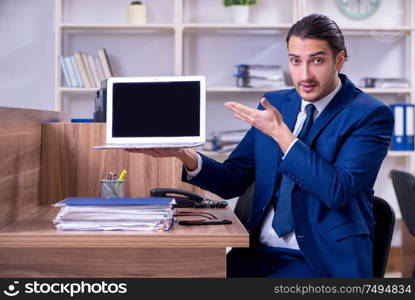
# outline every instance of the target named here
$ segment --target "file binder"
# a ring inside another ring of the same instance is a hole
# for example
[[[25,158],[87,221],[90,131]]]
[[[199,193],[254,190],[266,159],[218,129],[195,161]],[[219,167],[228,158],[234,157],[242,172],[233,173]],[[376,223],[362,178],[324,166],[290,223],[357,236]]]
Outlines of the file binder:
[[[136,205],[171,205],[175,203],[174,198],[155,197],[143,198],[111,198],[89,197],[69,197],[53,205],[55,206],[113,206]]]
[[[394,104],[390,106],[394,114],[394,117],[395,121],[393,135],[392,139],[391,150],[402,151],[402,150],[406,150],[405,133],[405,104]]]
[[[405,117],[404,115],[405,123],[405,128],[404,132],[405,140],[405,149],[409,151],[411,151],[415,150],[414,145],[414,105],[412,104],[406,104],[405,111]]]

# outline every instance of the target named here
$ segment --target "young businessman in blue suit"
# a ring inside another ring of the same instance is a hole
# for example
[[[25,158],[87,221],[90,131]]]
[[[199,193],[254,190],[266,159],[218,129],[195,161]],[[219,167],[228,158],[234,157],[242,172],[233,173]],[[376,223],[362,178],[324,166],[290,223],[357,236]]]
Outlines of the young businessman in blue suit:
[[[382,162],[387,153],[393,129],[393,116],[391,110],[381,102],[359,90],[346,76],[339,73],[347,57],[343,35],[335,22],[322,15],[309,15],[292,26],[287,36],[289,68],[295,89],[265,93],[257,110],[234,102],[226,102],[226,106],[234,112],[236,117],[252,126],[238,146],[224,163],[219,163],[190,149],[150,150],[144,152],[154,156],[176,156],[184,162],[183,180],[226,198],[238,197],[255,181],[255,191],[250,219],[247,226],[251,236],[251,246],[247,249],[233,249],[227,256],[227,271],[229,277],[372,277],[372,238],[374,222],[372,208],[373,185]]]

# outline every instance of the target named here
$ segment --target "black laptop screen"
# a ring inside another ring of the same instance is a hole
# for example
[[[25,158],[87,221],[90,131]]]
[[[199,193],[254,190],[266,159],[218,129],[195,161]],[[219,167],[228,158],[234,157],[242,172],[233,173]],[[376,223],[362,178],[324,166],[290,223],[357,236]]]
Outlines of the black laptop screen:
[[[185,82],[148,82],[126,83],[113,83],[113,137],[121,137],[125,138],[134,137],[169,137],[192,136],[199,136],[200,130],[200,81],[187,81]]]

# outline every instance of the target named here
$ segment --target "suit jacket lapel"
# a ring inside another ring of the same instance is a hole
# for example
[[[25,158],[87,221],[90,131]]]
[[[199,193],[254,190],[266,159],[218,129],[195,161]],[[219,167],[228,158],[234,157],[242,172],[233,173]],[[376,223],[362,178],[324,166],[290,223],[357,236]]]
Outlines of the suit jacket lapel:
[[[323,111],[316,120],[311,129],[307,137],[305,142],[307,145],[311,145],[313,141],[319,133],[346,105],[348,103],[353,99],[353,92],[355,88],[354,84],[343,74],[339,74],[339,76],[342,81],[342,87],[337,93],[332,100]]]
[[[301,104],[301,98],[297,92],[290,94],[289,98],[290,100],[291,101],[286,101],[282,107],[281,112],[284,121],[291,131],[293,132],[294,130],[298,114],[300,110]]]

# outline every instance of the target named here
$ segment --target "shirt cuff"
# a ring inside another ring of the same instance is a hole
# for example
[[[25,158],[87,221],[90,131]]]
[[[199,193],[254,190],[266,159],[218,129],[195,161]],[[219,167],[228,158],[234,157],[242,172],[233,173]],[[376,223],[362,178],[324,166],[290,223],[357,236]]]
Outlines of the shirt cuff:
[[[282,158],[283,160],[289,152],[290,150],[293,146],[298,140],[298,138],[296,138],[290,145],[288,149]]]
[[[192,179],[200,173],[202,167],[202,163],[203,163],[201,155],[199,153],[195,153],[197,154],[197,168],[195,170],[191,171],[189,171],[186,167],[185,169],[187,173],[187,180],[191,180]]]

